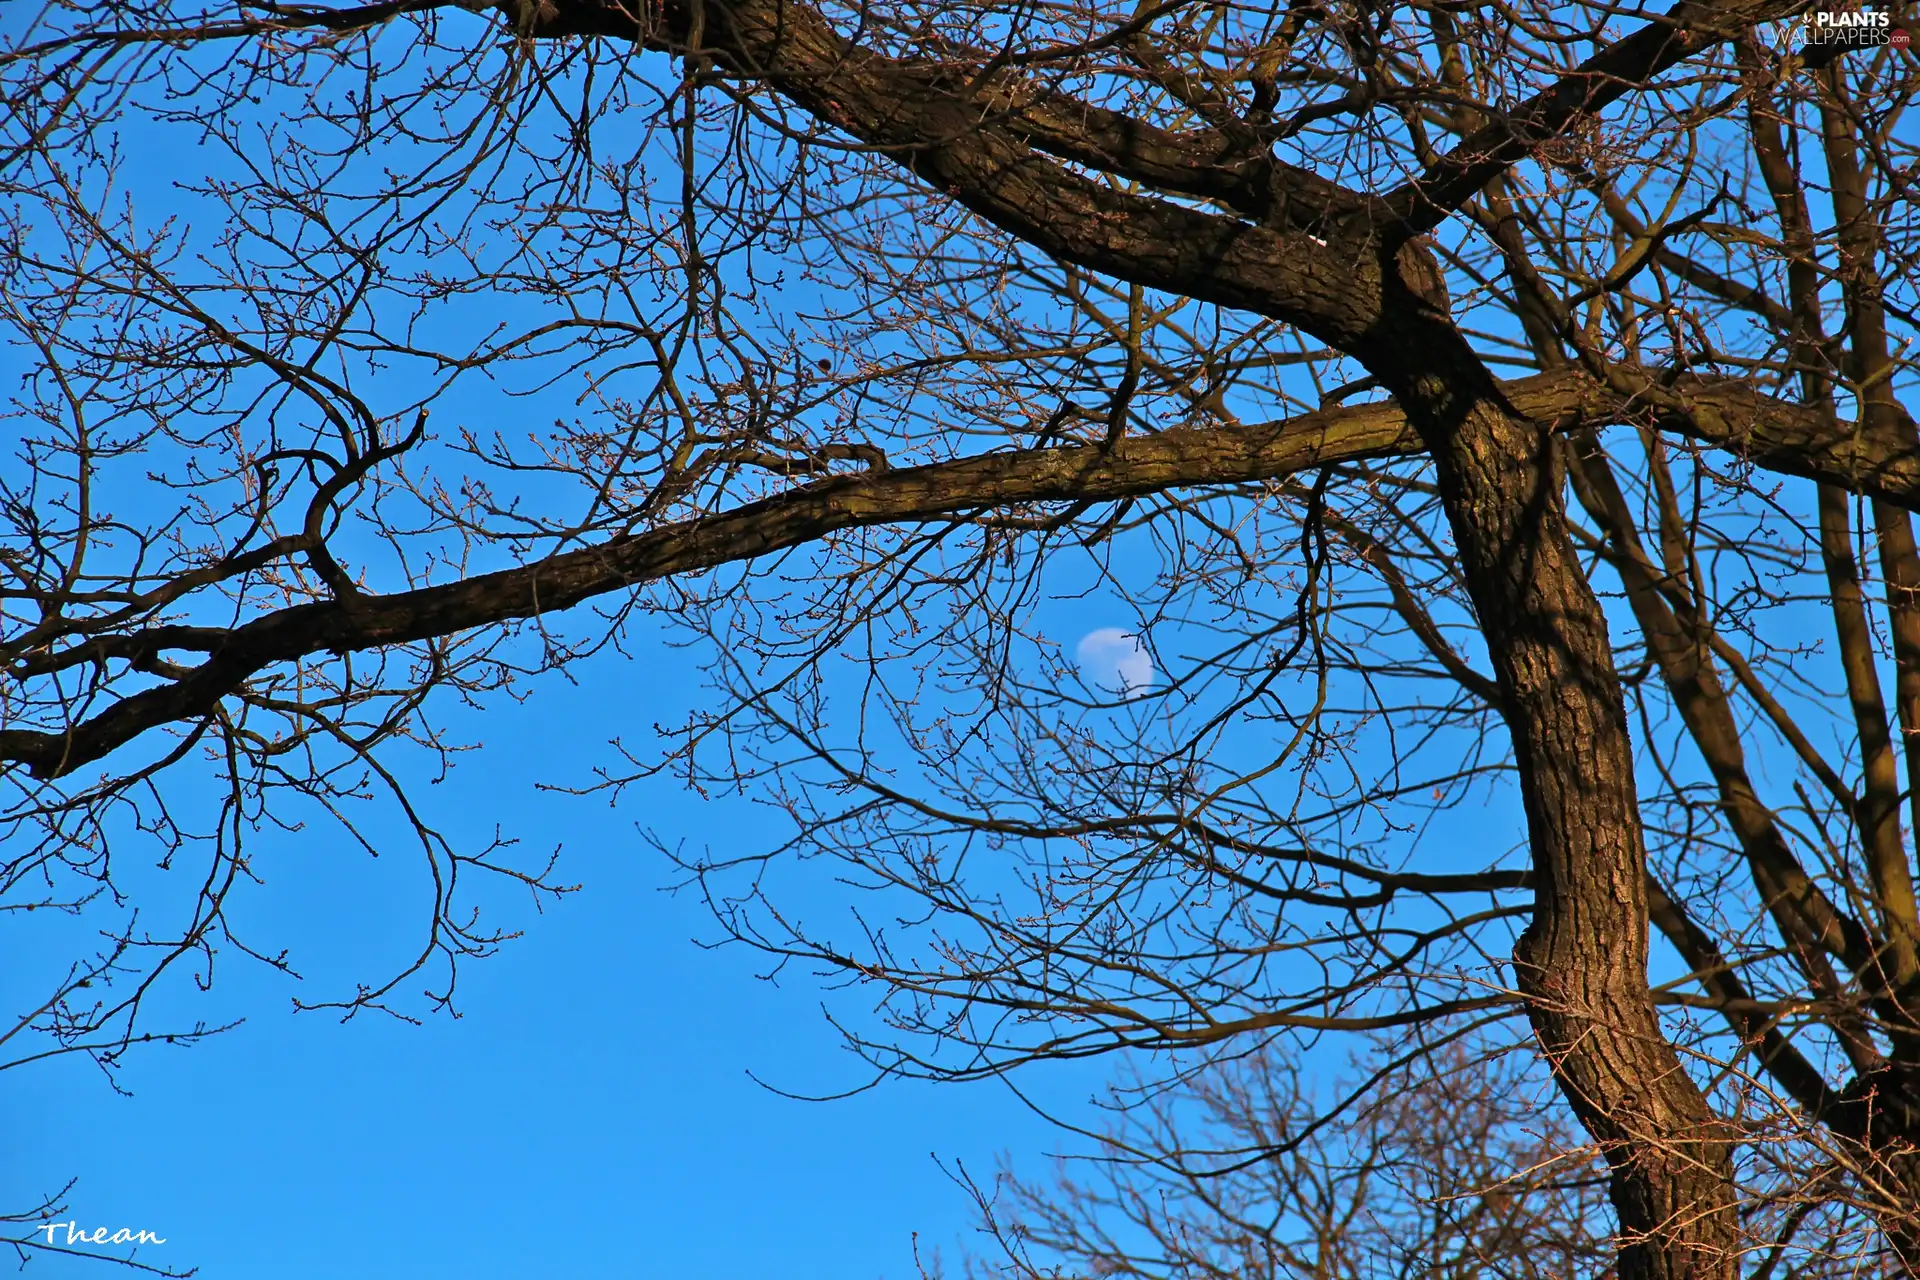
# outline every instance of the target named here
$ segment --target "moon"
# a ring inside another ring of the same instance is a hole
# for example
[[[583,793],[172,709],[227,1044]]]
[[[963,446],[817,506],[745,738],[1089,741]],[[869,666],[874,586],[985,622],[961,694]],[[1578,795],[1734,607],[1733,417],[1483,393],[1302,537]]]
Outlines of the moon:
[[[1116,691],[1128,697],[1145,691],[1153,682],[1155,671],[1151,658],[1136,634],[1114,627],[1105,627],[1088,632],[1078,643],[1075,654],[1082,678],[1089,684],[1110,692]]]

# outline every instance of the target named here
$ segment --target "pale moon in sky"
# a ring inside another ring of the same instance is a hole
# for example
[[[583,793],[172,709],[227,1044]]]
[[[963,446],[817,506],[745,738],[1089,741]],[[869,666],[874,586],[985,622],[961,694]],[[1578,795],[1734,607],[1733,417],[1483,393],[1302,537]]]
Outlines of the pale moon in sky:
[[[1104,691],[1117,691],[1128,696],[1145,691],[1153,681],[1154,667],[1148,652],[1135,635],[1119,628],[1107,627],[1091,631],[1079,641],[1075,654],[1083,679]]]

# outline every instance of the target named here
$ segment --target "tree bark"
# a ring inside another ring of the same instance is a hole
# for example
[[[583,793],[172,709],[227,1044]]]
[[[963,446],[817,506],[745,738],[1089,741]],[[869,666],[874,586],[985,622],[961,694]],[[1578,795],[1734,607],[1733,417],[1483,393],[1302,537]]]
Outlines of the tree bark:
[[[1623,693],[1613,665],[1605,618],[1572,544],[1563,509],[1563,480],[1549,427],[1517,412],[1451,322],[1415,296],[1385,306],[1378,332],[1358,354],[1394,395],[1434,458],[1438,484],[1503,698],[1524,797],[1537,897],[1534,917],[1515,951],[1515,974],[1536,1035],[1562,1091],[1609,1161],[1610,1191],[1622,1236],[1619,1274],[1632,1280],[1736,1275],[1737,1224],[1729,1136],[1662,1033],[1649,989],[1646,861]]]

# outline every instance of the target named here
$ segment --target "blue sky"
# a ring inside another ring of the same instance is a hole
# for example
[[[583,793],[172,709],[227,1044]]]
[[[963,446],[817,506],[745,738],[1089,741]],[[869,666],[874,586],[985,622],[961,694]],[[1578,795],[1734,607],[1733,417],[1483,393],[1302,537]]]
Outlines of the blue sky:
[[[439,1015],[416,1027],[388,1019],[292,1012],[292,999],[336,999],[402,968],[424,916],[418,860],[391,811],[367,828],[386,855],[376,862],[329,824],[248,837],[261,884],[237,892],[230,915],[245,940],[268,953],[289,947],[299,984],[225,950],[211,995],[193,992],[184,966],[170,975],[144,1021],[149,1029],[244,1017],[241,1027],[190,1048],[157,1047],[130,1055],[116,1091],[80,1057],[63,1057],[0,1074],[0,1211],[21,1210],[77,1178],[60,1221],[163,1236],[140,1260],[218,1280],[321,1277],[778,1276],[783,1280],[915,1276],[914,1244],[952,1256],[971,1224],[970,1202],[939,1162],[987,1175],[1003,1151],[1033,1159],[1066,1141],[1006,1086],[893,1083],[845,1100],[810,1104],[775,1095],[752,1078],[795,1093],[837,1094],[869,1079],[821,1013],[823,994],[856,1026],[871,996],[823,993],[803,972],[761,981],[762,957],[699,945],[718,931],[698,896],[663,893],[673,870],[635,827],[738,854],[776,842],[764,813],[740,801],[705,800],[667,778],[628,789],[619,804],[540,791],[537,783],[581,783],[617,734],[644,751],[651,724],[677,720],[698,682],[690,655],[639,624],[625,660],[613,652],[532,686],[526,703],[500,698],[478,713],[441,700],[435,717],[457,737],[480,742],[444,783],[418,789],[432,820],[468,850],[502,827],[534,861],[560,845],[558,881],[583,887],[541,914],[497,885],[473,885],[493,924],[526,932],[495,958],[462,967],[456,1020]],[[121,174],[146,218],[195,205],[173,184],[219,170],[219,155],[133,118]],[[8,1009],[34,1006],[97,924],[40,916],[10,919],[0,995]],[[436,404],[436,431],[518,425],[533,407],[476,376]],[[150,846],[135,838],[120,844],[115,874],[159,924],[194,886],[148,868]],[[1099,1084],[1109,1064],[1021,1073],[1020,1087],[1070,1115]],[[1065,645],[1099,627],[1129,628],[1131,611],[1076,600],[1051,621]],[[118,1274],[100,1262],[37,1253],[26,1273],[46,1280]],[[124,514],[171,515],[134,467],[111,499]],[[782,908],[824,914],[846,897],[827,881],[783,889]],[[370,380],[383,409],[425,390],[401,368]],[[203,805],[218,803],[215,779],[201,770],[188,785]]]
[[[951,1256],[969,1224],[966,1199],[934,1158],[988,1173],[1001,1150],[1036,1155],[1060,1139],[1004,1086],[895,1083],[847,1100],[811,1104],[775,1096],[746,1073],[795,1092],[842,1090],[864,1078],[820,1014],[818,989],[804,979],[757,981],[753,956],[695,945],[714,930],[697,898],[659,892],[669,869],[633,832],[636,812],[666,832],[751,840],[754,816],[663,784],[631,793],[622,806],[537,792],[533,783],[580,762],[613,687],[625,700],[620,719],[649,723],[675,681],[665,656],[602,670],[576,688],[551,681],[524,705],[487,711],[489,747],[471,756],[433,798],[478,835],[496,821],[565,843],[562,878],[584,888],[544,914],[507,911],[527,936],[462,973],[461,1019],[431,1018],[423,1026],[289,1011],[294,991],[310,999],[412,940],[403,892],[332,838],[285,838],[240,919],[262,936],[290,941],[307,977],[299,986],[253,965],[224,962],[213,997],[173,1003],[203,1017],[209,1005],[248,1016],[245,1026],[189,1049],[155,1049],[130,1059],[120,1098],[82,1061],[64,1058],[6,1074],[4,1195],[11,1206],[78,1176],[66,1219],[166,1236],[142,1258],[232,1278],[622,1276],[912,1277],[914,1238]],[[1095,1077],[1026,1072],[1020,1084],[1071,1108]],[[39,1255],[26,1272],[50,1280],[114,1273],[101,1264]]]
[[[401,966],[423,916],[418,869],[391,814],[373,824],[388,855],[376,863],[329,827],[251,837],[264,884],[236,895],[234,921],[253,946],[291,949],[300,985],[227,953],[211,997],[171,984],[147,1024],[245,1016],[241,1028],[189,1049],[156,1049],[130,1058],[119,1095],[80,1059],[59,1059],[0,1076],[0,1208],[27,1204],[78,1177],[63,1220],[165,1236],[141,1258],[220,1280],[353,1276],[488,1280],[492,1277],[914,1277],[914,1244],[952,1256],[971,1226],[970,1202],[937,1161],[986,1175],[1004,1151],[1034,1173],[1042,1153],[1071,1143],[1004,1086],[891,1083],[847,1100],[810,1104],[774,1095],[748,1075],[795,1093],[840,1093],[868,1078],[823,1017],[819,987],[791,970],[779,986],[758,979],[763,957],[698,945],[718,932],[697,896],[662,893],[672,870],[635,826],[733,854],[767,849],[785,832],[742,801],[705,800],[666,777],[628,790],[618,804],[539,791],[539,782],[580,783],[616,734],[644,753],[651,724],[676,722],[697,682],[691,658],[639,624],[626,659],[612,652],[533,685],[523,705],[499,698],[482,713],[439,707],[454,736],[483,742],[443,784],[419,790],[457,844],[482,845],[497,825],[522,840],[531,859],[562,846],[557,880],[583,888],[540,915],[496,886],[475,886],[495,923],[527,932],[497,957],[462,969],[458,1021],[436,1016],[418,1028],[366,1015],[344,1026],[327,1013],[292,1014],[291,998],[334,999]],[[1135,689],[1150,672],[1125,638],[1139,615],[1088,585],[1090,570],[1078,563],[1050,574],[1040,622],[1068,654],[1095,635],[1092,684]],[[508,401],[500,383],[474,375],[436,405],[435,430],[512,428],[575,409],[566,399]],[[9,922],[15,965],[0,966],[0,994],[27,1004],[35,970],[74,954],[69,921]],[[1078,1069],[1023,1070],[1018,1085],[1073,1118],[1113,1064],[1097,1060]],[[171,176],[142,168],[153,158],[200,168],[136,136],[126,177],[140,180],[143,211],[166,210]],[[1474,863],[1512,851],[1511,804],[1496,825],[1473,813],[1476,841],[1430,841]],[[846,893],[825,878],[782,885],[780,908],[812,917],[845,907]],[[27,1274],[53,1278],[114,1275],[100,1263],[40,1255]],[[390,368],[369,382],[384,411],[426,391]],[[1223,752],[1271,746],[1270,724],[1229,729]],[[829,994],[835,1014],[859,1024],[872,994]],[[1155,636],[1169,671],[1181,662],[1178,624]],[[502,316],[488,308],[442,308],[470,325]],[[1114,578],[1151,577],[1150,554]],[[120,874],[141,883],[137,841]],[[785,302],[811,301],[794,285]]]

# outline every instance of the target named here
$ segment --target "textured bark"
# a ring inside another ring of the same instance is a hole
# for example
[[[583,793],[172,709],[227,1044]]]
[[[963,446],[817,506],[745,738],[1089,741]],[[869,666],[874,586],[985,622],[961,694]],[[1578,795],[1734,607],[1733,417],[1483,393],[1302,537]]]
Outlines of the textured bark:
[[[566,608],[599,594],[769,553],[863,526],[944,520],[1041,501],[1098,502],[1180,487],[1275,479],[1312,464],[1417,451],[1429,452],[1511,733],[1531,842],[1536,913],[1515,954],[1515,972],[1539,1041],[1570,1104],[1605,1153],[1624,1242],[1619,1273],[1632,1278],[1733,1276],[1737,1260],[1729,1136],[1663,1036],[1646,978],[1650,898],[1625,704],[1602,612],[1568,533],[1555,429],[1624,417],[1686,432],[1776,468],[1911,506],[1920,494],[1920,445],[1877,418],[1844,435],[1830,414],[1792,409],[1747,390],[1616,369],[1601,383],[1567,370],[1503,389],[1448,317],[1440,273],[1416,241],[1531,151],[1692,55],[1795,3],[1680,4],[1605,48],[1384,196],[1348,190],[1242,147],[1233,127],[1193,136],[1156,129],[1034,84],[1005,67],[889,57],[848,37],[803,0],[674,0],[636,8],[611,0],[501,0],[520,38],[601,37],[700,59],[720,74],[758,82],[1010,235],[1067,264],[1290,324],[1363,362],[1397,402],[1245,431],[1178,432],[1105,446],[1009,453],[823,481],[737,509],[443,587],[291,608],[230,630],[167,627],[26,660],[42,670],[108,658],[148,664],[164,649],[207,653],[206,663],[64,732],[0,733],[0,754],[45,775],[69,772],[158,725],[202,716],[262,667],[310,654],[394,645]],[[1119,189],[1108,173],[1181,199]],[[359,10],[369,23],[414,5]]]
[[[1737,1233],[1728,1136],[1662,1034],[1647,982],[1648,912],[1646,865],[1625,707],[1601,608],[1578,560],[1562,510],[1562,479],[1550,430],[1517,411],[1451,325],[1412,302],[1394,311],[1362,356],[1394,393],[1429,447],[1469,588],[1496,672],[1522,784],[1537,895],[1534,917],[1515,951],[1515,971],[1535,1032],[1566,1098],[1606,1155],[1623,1242],[1619,1274],[1633,1278],[1733,1276]]]

